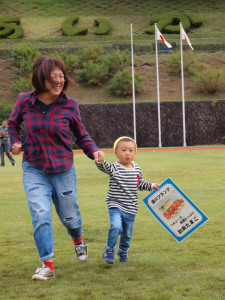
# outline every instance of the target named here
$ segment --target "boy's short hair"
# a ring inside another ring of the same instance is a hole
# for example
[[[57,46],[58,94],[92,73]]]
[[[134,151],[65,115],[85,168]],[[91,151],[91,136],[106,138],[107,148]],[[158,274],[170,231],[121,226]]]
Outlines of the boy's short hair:
[[[59,68],[62,72],[64,76],[65,80],[64,84],[63,91],[66,90],[69,85],[70,84],[74,82],[69,78],[69,77],[66,71],[66,69],[64,64],[61,60],[54,58],[49,58],[42,56],[37,59],[34,63],[33,68],[32,83],[35,89],[40,93],[48,92],[48,90],[45,85],[45,79],[54,84],[55,83],[52,79],[50,75],[53,69],[55,68]]]
[[[137,145],[134,139],[131,138],[126,136],[121,136],[123,137],[118,138],[114,143],[113,147],[114,153],[115,154],[116,149],[119,143],[119,142],[124,141],[128,142],[131,141],[134,143],[135,147],[135,154],[137,151]]]

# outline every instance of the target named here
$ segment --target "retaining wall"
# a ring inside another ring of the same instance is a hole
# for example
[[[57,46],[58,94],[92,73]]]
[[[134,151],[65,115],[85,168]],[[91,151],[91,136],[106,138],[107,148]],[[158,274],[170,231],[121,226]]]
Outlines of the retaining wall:
[[[133,104],[106,104],[80,105],[79,107],[83,123],[93,139],[99,147],[112,148],[114,140],[121,136],[125,135],[133,137]],[[185,103],[186,125],[186,138],[187,146],[196,145],[200,145],[221,144],[221,139],[225,134],[225,99],[218,101],[188,101]],[[161,120],[161,134],[162,146],[168,147],[177,146],[183,146],[183,129],[182,102],[163,102],[160,104]],[[136,130],[138,147],[158,147],[159,143],[158,136],[158,114],[157,103],[136,103]]]

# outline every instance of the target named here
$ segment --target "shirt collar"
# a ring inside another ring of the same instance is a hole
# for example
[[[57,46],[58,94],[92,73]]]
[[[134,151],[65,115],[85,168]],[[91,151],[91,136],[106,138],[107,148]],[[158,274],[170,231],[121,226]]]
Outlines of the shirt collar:
[[[30,99],[33,105],[34,105],[37,98],[37,90],[32,90],[34,91],[31,91],[30,95]],[[60,96],[61,97],[57,100],[60,101],[68,100],[68,98],[64,92],[61,92]]]

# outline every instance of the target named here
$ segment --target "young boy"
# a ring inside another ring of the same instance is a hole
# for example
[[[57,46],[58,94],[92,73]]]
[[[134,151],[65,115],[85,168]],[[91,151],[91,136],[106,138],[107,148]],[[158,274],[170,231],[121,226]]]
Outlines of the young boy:
[[[98,156],[95,162],[98,168],[105,173],[109,175],[109,190],[106,198],[110,219],[110,226],[108,234],[108,238],[103,256],[104,262],[112,264],[114,263],[114,253],[116,249],[116,244],[119,234],[121,235],[120,240],[119,247],[117,252],[120,262],[128,262],[128,254],[135,216],[138,210],[138,199],[137,190],[149,190],[158,189],[159,184],[155,183],[150,183],[143,180],[140,167],[133,161],[133,159],[137,151],[137,147],[135,141],[129,137],[119,137],[114,144],[114,152],[119,161],[112,163],[106,162],[104,159],[104,152],[100,151],[98,152]]]

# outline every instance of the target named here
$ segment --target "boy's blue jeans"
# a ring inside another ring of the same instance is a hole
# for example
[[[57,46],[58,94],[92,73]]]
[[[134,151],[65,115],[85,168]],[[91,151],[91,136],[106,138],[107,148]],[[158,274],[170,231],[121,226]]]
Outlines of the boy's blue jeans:
[[[58,215],[62,223],[67,229],[70,236],[77,239],[82,235],[82,221],[77,200],[76,175],[74,166],[68,171],[56,173],[47,173],[39,169],[33,167],[27,162],[22,162],[23,176],[23,182],[24,188],[28,202],[28,206],[32,217],[33,233],[36,244],[40,257],[40,261],[44,261],[54,256],[53,249],[53,240],[52,221],[51,206],[53,201]]]
[[[132,235],[133,225],[135,220],[135,216],[134,214],[130,214],[123,211],[118,208],[109,208],[110,224],[110,226],[108,234],[108,239],[107,243],[105,247],[105,250],[114,250],[114,252],[116,248],[116,244],[119,234],[121,235],[120,240],[119,246],[118,253],[127,252],[129,251],[130,242]]]

